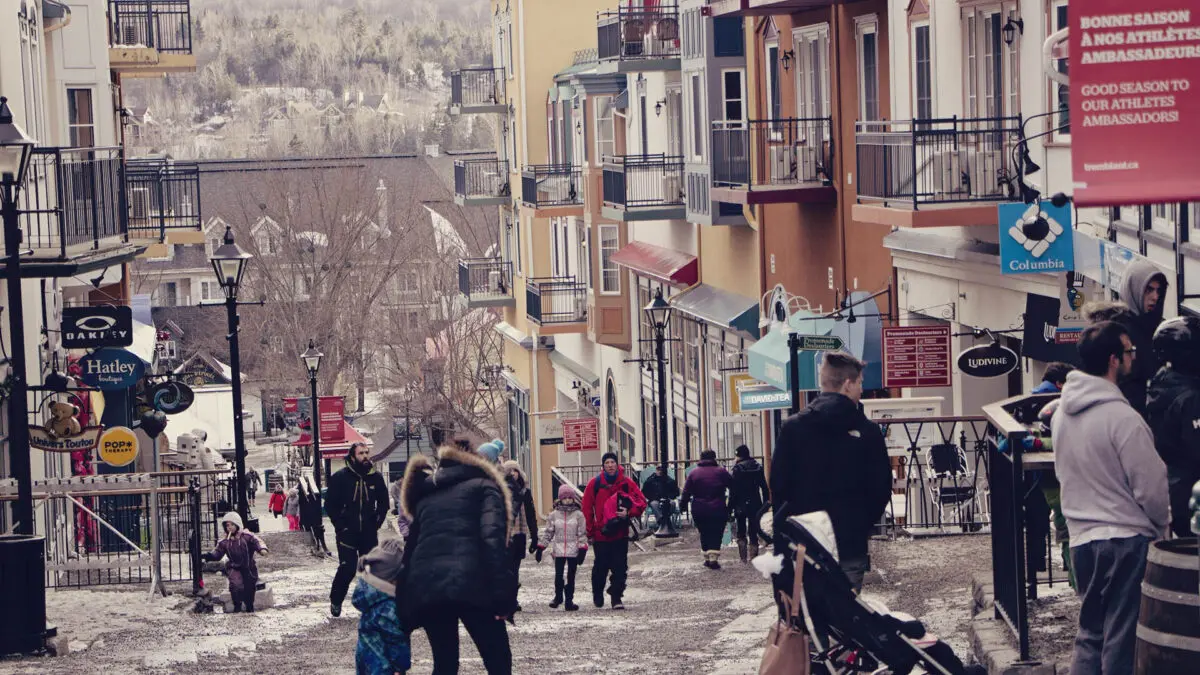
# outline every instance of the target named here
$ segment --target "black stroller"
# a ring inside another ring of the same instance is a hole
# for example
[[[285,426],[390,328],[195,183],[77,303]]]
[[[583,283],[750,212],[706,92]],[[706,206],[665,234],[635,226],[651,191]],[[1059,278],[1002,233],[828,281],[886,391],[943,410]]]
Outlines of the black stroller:
[[[977,667],[967,668],[947,644],[927,634],[924,625],[918,620],[886,613],[855,595],[850,582],[825,544],[807,528],[802,517],[791,517],[775,525],[773,536],[788,544],[789,555],[785,555],[783,570],[775,578],[776,588],[791,593],[795,560],[799,545],[804,547],[802,596],[799,600],[804,625],[799,627],[809,634],[812,648],[811,673],[826,675],[842,675],[852,673],[874,673],[880,675],[906,675],[910,673],[927,673],[933,675],[969,675],[977,671]]]

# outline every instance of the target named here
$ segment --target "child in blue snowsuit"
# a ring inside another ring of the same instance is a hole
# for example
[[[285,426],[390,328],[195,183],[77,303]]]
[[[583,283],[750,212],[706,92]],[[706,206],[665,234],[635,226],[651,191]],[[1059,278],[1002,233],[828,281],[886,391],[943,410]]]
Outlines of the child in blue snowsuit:
[[[411,655],[408,637],[402,628],[397,613],[395,582],[401,568],[403,541],[398,539],[388,539],[359,559],[360,575],[352,596],[352,604],[361,614],[356,652],[356,671],[358,675],[390,675],[407,672],[411,666]]]

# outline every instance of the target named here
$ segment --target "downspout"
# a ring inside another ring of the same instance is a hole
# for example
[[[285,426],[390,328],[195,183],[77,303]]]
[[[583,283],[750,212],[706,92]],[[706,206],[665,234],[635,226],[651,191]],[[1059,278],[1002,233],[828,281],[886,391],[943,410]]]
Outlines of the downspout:
[[[839,4],[831,7],[831,30],[835,47],[833,51],[835,62],[831,73],[837,75],[830,80],[836,79],[837,96],[833,97],[835,107],[834,118],[837,122],[837,131],[831,130],[831,135],[834,139],[835,166],[837,173],[834,177],[835,186],[839,183],[840,175],[844,175],[845,145],[842,132],[845,123],[844,112],[844,89],[842,85],[842,57],[841,50],[842,44],[841,21],[842,17]],[[839,244],[841,261],[842,291],[849,289],[846,241],[846,233],[849,210],[846,201],[847,191],[845,183],[841,183],[842,189],[839,194],[836,208],[839,228]]]

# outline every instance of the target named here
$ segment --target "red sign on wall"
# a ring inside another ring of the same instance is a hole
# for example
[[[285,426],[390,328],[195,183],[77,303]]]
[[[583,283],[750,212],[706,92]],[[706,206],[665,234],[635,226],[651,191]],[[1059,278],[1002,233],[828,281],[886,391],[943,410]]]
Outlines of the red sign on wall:
[[[951,387],[951,351],[949,326],[920,326],[916,327],[886,327],[882,329],[884,370],[883,375],[883,388],[916,387]]]
[[[343,397],[318,397],[319,434],[321,443],[345,441],[344,409],[345,405]]]
[[[1075,203],[1078,207],[1179,202],[1200,200],[1200,11],[1190,0],[1085,0],[1071,3],[1069,13],[1069,102]]]
[[[285,397],[283,400],[283,414],[295,414],[299,412],[299,399],[295,397]]]
[[[581,418],[562,420],[564,443],[564,451],[569,452],[575,452],[594,451],[599,449],[599,420],[595,418]]]

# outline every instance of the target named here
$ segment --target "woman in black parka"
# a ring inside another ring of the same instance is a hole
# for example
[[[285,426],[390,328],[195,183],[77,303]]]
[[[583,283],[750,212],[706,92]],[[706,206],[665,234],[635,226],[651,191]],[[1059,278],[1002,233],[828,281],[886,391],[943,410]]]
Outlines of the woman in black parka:
[[[401,488],[401,507],[412,520],[404,555],[404,567],[396,593],[401,623],[410,631],[423,627],[431,644],[435,675],[457,673],[459,655],[458,624],[460,620],[478,648],[488,675],[509,675],[512,671],[512,656],[504,620],[515,612],[516,584],[508,551],[511,496],[499,469],[482,456],[445,445],[438,451],[436,468],[428,457],[417,457],[409,462]]]

